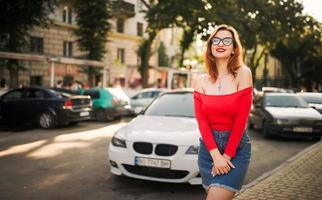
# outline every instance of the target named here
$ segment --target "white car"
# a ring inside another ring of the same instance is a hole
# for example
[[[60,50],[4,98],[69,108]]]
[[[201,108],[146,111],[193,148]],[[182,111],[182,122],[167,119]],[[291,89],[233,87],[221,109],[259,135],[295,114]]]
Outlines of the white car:
[[[130,104],[132,108],[132,112],[136,114],[138,114],[148,106],[153,100],[154,99],[161,94],[161,93],[166,91],[166,89],[162,88],[148,88],[142,90],[133,96],[132,96],[130,100]]]
[[[302,97],[308,104],[311,107],[315,109],[322,114],[322,93],[312,92],[302,92],[297,94]]]
[[[178,183],[182,183],[187,182],[191,184],[201,184],[201,179],[197,163],[197,156],[199,148],[199,141],[200,135],[197,122],[194,116],[193,103],[193,94],[192,90],[182,90],[163,93],[151,103],[144,113],[135,118],[125,126],[118,130],[114,135],[109,145],[108,153],[110,165],[111,173],[117,175],[124,175],[130,177],[154,181]]]

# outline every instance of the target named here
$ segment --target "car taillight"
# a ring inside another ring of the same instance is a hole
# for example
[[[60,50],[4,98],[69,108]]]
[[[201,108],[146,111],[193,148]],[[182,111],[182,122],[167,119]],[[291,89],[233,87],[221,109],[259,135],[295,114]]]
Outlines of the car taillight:
[[[112,105],[115,106],[118,104],[118,100],[114,98],[112,100]]]
[[[67,100],[64,104],[63,108],[66,109],[72,109],[72,107],[73,105],[71,100]]]

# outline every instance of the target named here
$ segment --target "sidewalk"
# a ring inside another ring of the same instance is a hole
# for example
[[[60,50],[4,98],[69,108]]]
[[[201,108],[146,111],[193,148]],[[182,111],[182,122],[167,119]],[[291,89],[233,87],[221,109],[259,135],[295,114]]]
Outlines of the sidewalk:
[[[239,200],[305,200],[310,199],[314,200],[321,199],[322,193],[322,142],[318,142],[297,155],[288,160],[282,165],[271,172],[265,174],[244,187],[243,188],[238,196],[233,199]]]

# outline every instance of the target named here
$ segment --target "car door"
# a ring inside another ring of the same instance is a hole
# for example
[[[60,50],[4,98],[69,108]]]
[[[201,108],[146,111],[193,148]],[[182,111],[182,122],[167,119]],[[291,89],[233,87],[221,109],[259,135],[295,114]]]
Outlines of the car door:
[[[151,101],[152,92],[150,91],[145,91],[147,92],[143,92],[137,95],[132,99],[136,100],[133,102],[133,107],[140,107],[145,108]]]
[[[26,113],[24,117],[28,118],[30,121],[35,121],[41,113],[42,111],[47,110],[48,110],[47,107],[48,106],[45,100],[45,93],[42,89],[32,88],[31,89],[27,89],[25,92],[24,98],[24,102]]]
[[[23,89],[15,89],[17,90],[13,90],[2,96],[1,103],[1,105],[2,119],[6,121],[19,121],[24,118],[21,116],[23,115],[22,112],[24,112],[22,104],[23,98]]]

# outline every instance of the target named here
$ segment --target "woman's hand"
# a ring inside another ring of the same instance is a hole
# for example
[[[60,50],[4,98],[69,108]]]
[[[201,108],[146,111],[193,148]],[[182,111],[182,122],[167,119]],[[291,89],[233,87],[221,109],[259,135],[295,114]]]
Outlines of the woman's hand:
[[[218,175],[223,175],[228,173],[231,169],[232,168],[234,168],[234,166],[230,161],[230,157],[224,154],[225,155],[221,155],[217,148],[211,151],[210,152],[211,155],[213,160],[212,174],[213,176]]]

